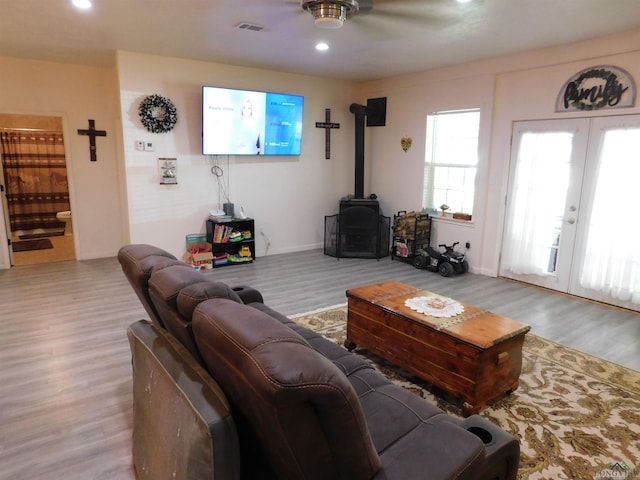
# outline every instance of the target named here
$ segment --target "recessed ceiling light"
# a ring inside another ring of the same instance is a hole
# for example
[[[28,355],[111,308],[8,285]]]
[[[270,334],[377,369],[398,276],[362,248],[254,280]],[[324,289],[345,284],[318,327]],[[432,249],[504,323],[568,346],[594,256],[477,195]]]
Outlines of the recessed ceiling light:
[[[76,7],[82,9],[88,9],[92,7],[92,4],[90,0],[72,0],[72,4]]]
[[[473,0],[457,0],[458,3],[469,3]]]
[[[328,44],[324,42],[319,42],[321,43],[316,44],[315,48],[319,51],[325,51],[329,49],[329,45]]]

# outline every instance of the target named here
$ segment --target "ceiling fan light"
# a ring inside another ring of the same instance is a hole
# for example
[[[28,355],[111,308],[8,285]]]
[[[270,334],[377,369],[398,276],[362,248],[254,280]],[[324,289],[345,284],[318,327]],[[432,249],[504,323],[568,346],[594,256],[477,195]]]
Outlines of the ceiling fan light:
[[[328,17],[316,17],[314,22],[317,27],[327,29],[337,29],[342,27],[344,22],[343,20],[339,18]]]
[[[88,9],[92,7],[92,4],[90,0],[72,0],[72,4],[77,8],[84,9]]]
[[[333,29],[342,27],[343,24],[346,19],[346,9],[344,6],[335,4],[321,2],[315,5],[310,9],[315,19],[315,25],[321,28]]]
[[[354,13],[358,11],[358,2],[355,0],[334,0],[320,1],[312,0],[302,2],[302,8],[313,15],[315,24],[318,27],[326,29],[336,29],[342,27],[349,13]]]

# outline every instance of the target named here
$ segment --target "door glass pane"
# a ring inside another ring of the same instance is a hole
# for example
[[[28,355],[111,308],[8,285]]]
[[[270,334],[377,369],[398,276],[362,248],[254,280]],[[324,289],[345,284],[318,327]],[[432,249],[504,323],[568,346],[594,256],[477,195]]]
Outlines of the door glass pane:
[[[569,183],[573,135],[569,132],[527,132],[522,135],[516,159],[516,169],[512,184],[512,188],[502,262],[504,268],[516,274],[555,275],[559,254],[558,248]]]
[[[599,169],[587,234],[586,250],[581,270],[580,283],[582,287],[595,290],[620,300],[640,303],[640,232],[640,224],[633,213],[640,203],[640,190],[638,182],[640,178],[640,129],[636,128],[609,130],[605,132],[601,150]]]

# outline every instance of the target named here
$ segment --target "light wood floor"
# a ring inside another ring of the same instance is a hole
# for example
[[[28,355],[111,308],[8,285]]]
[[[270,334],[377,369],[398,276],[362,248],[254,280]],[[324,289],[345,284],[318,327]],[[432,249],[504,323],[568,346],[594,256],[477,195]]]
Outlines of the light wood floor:
[[[134,478],[131,466],[131,365],[125,327],[146,314],[123,276],[116,258],[79,262],[72,261],[20,266],[0,271],[1,334],[0,341],[0,480],[64,479],[69,480],[129,480]],[[532,325],[532,333],[640,370],[640,315],[615,309],[504,280],[469,274],[447,278],[386,258],[380,260],[340,259],[324,256],[320,250],[259,258],[255,263],[219,268],[204,274],[233,285],[244,284],[254,286],[263,292],[266,303],[284,314],[289,315],[345,302],[345,290],[350,287],[394,279],[461,300]]]

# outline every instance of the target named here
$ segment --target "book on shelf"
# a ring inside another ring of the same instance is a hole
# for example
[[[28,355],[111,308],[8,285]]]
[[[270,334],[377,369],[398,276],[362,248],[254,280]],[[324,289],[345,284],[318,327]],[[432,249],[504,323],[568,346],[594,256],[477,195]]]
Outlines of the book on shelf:
[[[234,217],[229,215],[209,215],[209,219],[210,219],[217,222],[226,222],[230,221],[234,219]]]
[[[232,227],[222,224],[216,224],[214,228],[213,239],[213,243],[226,243],[229,239],[233,230]]]

